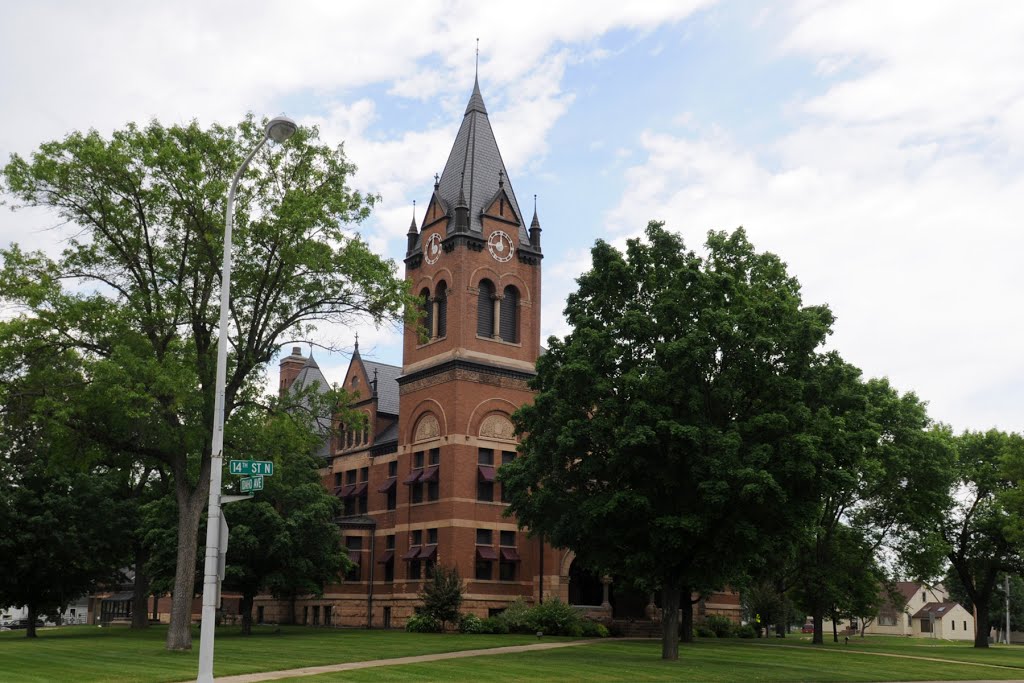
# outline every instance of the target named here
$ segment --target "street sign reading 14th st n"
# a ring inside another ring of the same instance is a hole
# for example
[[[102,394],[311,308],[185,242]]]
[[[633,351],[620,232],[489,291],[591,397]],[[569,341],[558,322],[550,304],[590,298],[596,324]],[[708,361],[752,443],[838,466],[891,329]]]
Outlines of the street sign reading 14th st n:
[[[273,461],[238,460],[229,460],[229,473],[235,475],[273,476],[274,466]]]

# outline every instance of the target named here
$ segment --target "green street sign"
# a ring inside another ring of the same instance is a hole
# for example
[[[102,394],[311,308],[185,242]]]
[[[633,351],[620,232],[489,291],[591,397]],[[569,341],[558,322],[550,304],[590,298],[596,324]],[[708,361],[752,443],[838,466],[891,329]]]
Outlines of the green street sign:
[[[253,477],[244,478],[240,480],[240,493],[249,493],[260,490],[264,488],[263,476],[255,476]]]
[[[238,460],[229,460],[229,473],[235,475],[252,475],[269,476],[273,475],[274,465],[272,461]]]

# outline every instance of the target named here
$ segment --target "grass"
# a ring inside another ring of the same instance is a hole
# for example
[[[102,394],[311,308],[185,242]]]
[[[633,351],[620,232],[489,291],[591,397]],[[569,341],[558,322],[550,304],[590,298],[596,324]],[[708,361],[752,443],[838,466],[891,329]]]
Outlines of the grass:
[[[296,681],[560,681],[875,681],[1024,679],[1024,648],[1002,646],[978,651],[966,644],[883,637],[851,639],[849,645],[827,643],[823,646],[810,646],[808,639],[790,638],[783,640],[702,640],[681,646],[679,662],[660,661],[660,641],[605,640],[584,645],[537,652],[481,656],[401,666],[390,666],[292,679]],[[43,630],[35,641],[26,640],[22,632],[0,633],[0,676],[7,683],[65,680],[121,683],[183,681],[195,678],[198,653],[198,628],[193,631],[195,651],[173,654],[162,649],[166,628],[155,627],[141,633],[118,627],[103,629],[85,626]],[[536,636],[446,635],[301,627],[257,628],[251,638],[240,637],[237,626],[218,630],[215,672],[218,676],[464,650],[537,643]],[[906,657],[937,658],[947,663]],[[547,642],[566,639],[544,637]]]
[[[163,646],[167,627],[152,627],[144,631],[133,631],[125,627],[98,628],[94,626],[74,626],[55,629],[41,629],[36,640],[25,639],[23,631],[0,632],[0,678],[6,683],[48,683],[59,680],[73,680],[77,683],[157,683],[195,679],[198,665],[199,627],[193,628],[193,650],[189,652],[167,652]],[[225,627],[217,630],[215,653],[215,676],[221,676],[329,664],[531,643],[536,642],[536,636],[524,635],[497,636],[449,634],[411,634],[395,631],[343,629],[318,629],[285,626],[278,630],[274,627],[254,627],[252,637],[240,636],[239,627]]]

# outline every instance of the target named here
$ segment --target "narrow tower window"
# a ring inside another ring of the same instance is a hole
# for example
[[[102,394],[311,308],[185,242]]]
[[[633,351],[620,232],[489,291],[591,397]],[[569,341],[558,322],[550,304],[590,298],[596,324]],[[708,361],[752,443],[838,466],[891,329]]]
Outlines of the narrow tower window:
[[[437,331],[436,337],[446,337],[447,301],[447,284],[442,280],[436,287],[435,303],[436,309]]]
[[[482,337],[491,338],[493,335],[494,323],[494,300],[495,288],[491,281],[485,279],[480,282],[479,286],[477,320],[477,335]]]
[[[420,292],[420,297],[423,299],[422,304],[422,310],[423,324],[426,329],[428,338],[433,335],[433,307],[431,301],[430,293],[429,289],[425,288]]]
[[[500,310],[500,336],[503,341],[514,343],[518,341],[518,305],[519,297],[517,289],[511,285],[505,288]]]

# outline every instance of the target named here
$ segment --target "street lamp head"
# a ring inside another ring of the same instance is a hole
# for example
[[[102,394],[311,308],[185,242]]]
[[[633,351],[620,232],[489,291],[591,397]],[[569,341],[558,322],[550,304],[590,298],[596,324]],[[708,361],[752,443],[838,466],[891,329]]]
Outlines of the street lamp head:
[[[266,137],[277,143],[282,143],[294,134],[297,129],[297,125],[293,120],[286,116],[277,116],[268,123],[266,129]]]

